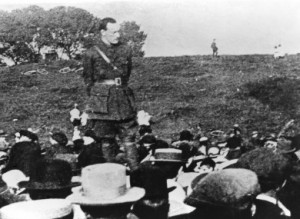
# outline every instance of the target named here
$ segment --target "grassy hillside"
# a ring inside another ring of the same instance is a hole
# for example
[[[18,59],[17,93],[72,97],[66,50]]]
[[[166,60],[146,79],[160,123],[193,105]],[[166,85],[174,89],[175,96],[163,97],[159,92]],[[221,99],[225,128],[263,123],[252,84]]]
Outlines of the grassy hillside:
[[[296,119],[294,130],[299,131],[300,105],[300,56],[289,56],[281,60],[274,60],[270,55],[246,55],[244,56],[225,56],[215,59],[205,56],[160,57],[135,60],[130,85],[135,91],[138,107],[150,113],[157,121],[153,127],[156,134],[164,138],[169,138],[174,134],[185,128],[194,127],[197,123],[201,122],[206,130],[214,128],[226,130],[235,123],[239,124],[246,134],[256,129],[263,132],[278,132],[289,119]],[[46,139],[46,133],[53,128],[57,128],[63,130],[70,136],[72,129],[69,119],[69,112],[76,101],[82,110],[86,96],[83,83],[79,72],[62,74],[57,71],[61,68],[75,64],[67,61],[59,61],[46,66],[36,64],[24,65],[1,69],[0,88],[0,128],[12,132],[14,128],[27,128],[40,129],[40,135],[42,139]],[[45,67],[49,71],[48,75],[23,76],[21,72]],[[17,123],[12,121],[18,119]]]

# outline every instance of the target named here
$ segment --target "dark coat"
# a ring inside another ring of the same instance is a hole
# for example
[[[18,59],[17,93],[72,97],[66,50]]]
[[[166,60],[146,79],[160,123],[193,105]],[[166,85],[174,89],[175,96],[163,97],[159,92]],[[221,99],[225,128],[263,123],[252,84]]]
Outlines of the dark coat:
[[[104,157],[103,156],[102,150],[100,145],[96,143],[92,143],[88,145],[85,145],[83,151],[79,154],[78,159],[77,167],[80,168],[86,167],[86,166],[99,163],[105,163],[106,161]]]
[[[255,200],[256,210],[256,212],[254,216],[254,219],[286,219],[291,218],[286,216],[285,216],[280,208],[272,203],[262,200]]]
[[[70,147],[58,144],[54,144],[56,145],[50,145],[52,146],[48,147],[45,149],[46,151],[45,157],[48,158],[55,158],[55,155],[60,154],[72,154],[73,152],[71,148]]]
[[[132,62],[130,48],[127,46],[122,44],[109,46],[105,45],[102,41],[96,46],[110,59],[111,64],[107,63],[97,50],[95,46],[86,51],[83,57],[83,77],[86,85],[89,98],[87,105],[87,111],[91,119],[106,120],[125,120],[134,118],[136,116],[135,101],[133,91],[127,86],[131,72]],[[121,85],[107,85],[103,84],[103,80],[114,80],[117,78],[121,78]],[[113,66],[118,67],[114,70]]]
[[[25,175],[29,176],[34,167],[35,169],[36,163],[41,157],[41,149],[39,145],[35,143],[31,142],[19,142],[14,145],[13,145],[9,154],[9,158],[8,162],[6,166],[2,171],[2,173],[6,172],[13,169],[17,169],[22,171]]]

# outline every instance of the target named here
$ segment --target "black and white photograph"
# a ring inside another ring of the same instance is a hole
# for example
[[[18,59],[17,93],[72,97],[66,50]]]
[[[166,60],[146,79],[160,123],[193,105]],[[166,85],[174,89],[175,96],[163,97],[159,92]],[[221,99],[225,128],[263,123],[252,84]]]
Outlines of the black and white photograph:
[[[295,0],[69,0],[0,0],[0,219],[300,219],[300,1]]]

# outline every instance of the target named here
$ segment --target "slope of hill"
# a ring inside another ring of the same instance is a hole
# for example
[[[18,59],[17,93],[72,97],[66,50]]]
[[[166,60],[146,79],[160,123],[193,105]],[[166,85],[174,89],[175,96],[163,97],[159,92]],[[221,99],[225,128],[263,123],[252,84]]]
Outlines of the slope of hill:
[[[284,59],[274,60],[272,56],[266,55],[246,55],[244,56],[224,56],[214,60],[209,56],[191,56],[146,58],[142,60],[135,60],[130,85],[135,91],[138,108],[146,111],[153,115],[156,122],[153,126],[154,133],[164,138],[169,138],[183,129],[193,127],[200,122],[206,130],[215,128],[226,130],[235,123],[239,123],[246,134],[254,130],[265,132],[278,132],[289,119],[296,119],[294,130],[299,132],[300,104],[300,56],[288,56]],[[63,130],[70,136],[72,131],[72,126],[69,120],[69,112],[73,107],[74,103],[79,103],[79,109],[83,109],[86,97],[84,85],[81,76],[81,72],[61,74],[58,69],[75,64],[69,61],[58,61],[47,65],[37,64],[22,65],[1,69],[0,90],[0,128],[12,132],[14,128],[27,128],[40,129],[40,138],[45,139],[49,130],[56,128]],[[26,76],[19,73],[39,68],[44,68],[50,73],[46,75],[38,75]],[[13,123],[13,119],[19,120]]]

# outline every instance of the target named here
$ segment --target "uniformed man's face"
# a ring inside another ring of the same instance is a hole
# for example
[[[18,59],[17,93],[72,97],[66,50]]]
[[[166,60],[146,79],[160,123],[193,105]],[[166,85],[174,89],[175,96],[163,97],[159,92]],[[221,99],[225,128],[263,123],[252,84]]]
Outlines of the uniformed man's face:
[[[107,23],[107,28],[106,30],[102,30],[102,36],[105,41],[110,44],[117,44],[119,42],[120,34],[120,25],[116,23]]]

